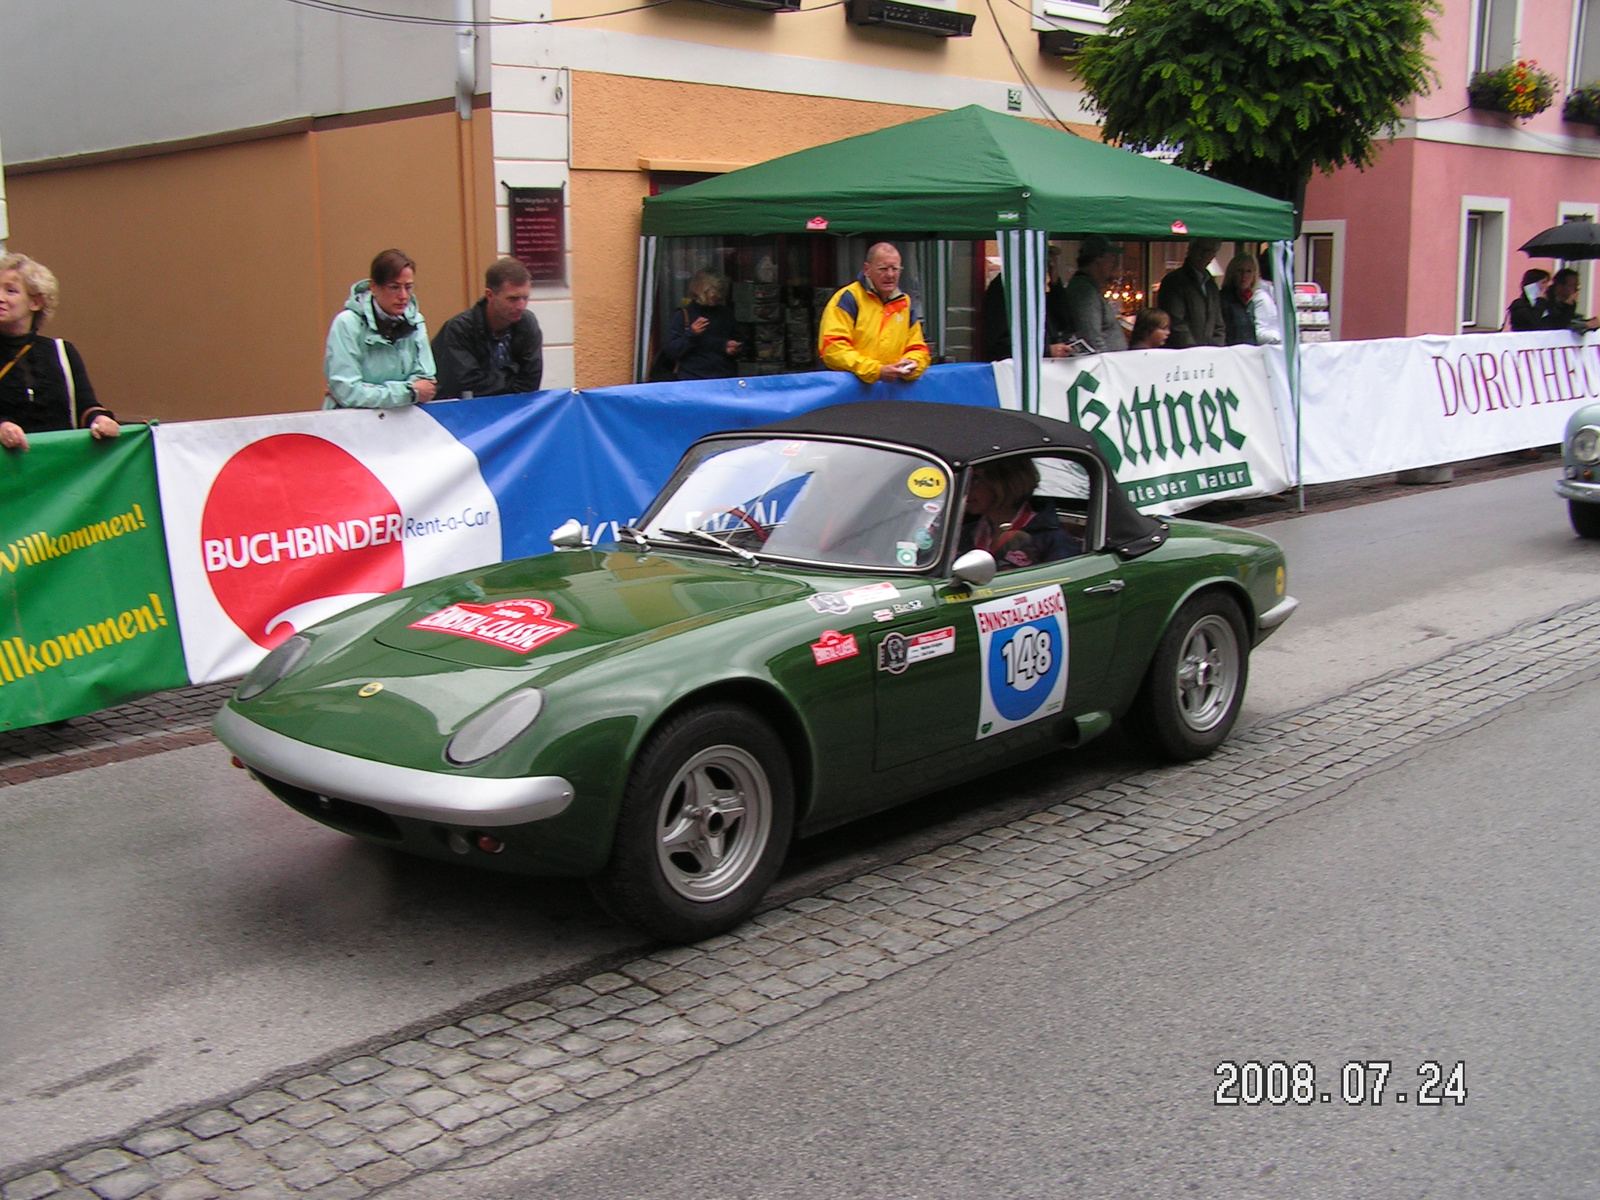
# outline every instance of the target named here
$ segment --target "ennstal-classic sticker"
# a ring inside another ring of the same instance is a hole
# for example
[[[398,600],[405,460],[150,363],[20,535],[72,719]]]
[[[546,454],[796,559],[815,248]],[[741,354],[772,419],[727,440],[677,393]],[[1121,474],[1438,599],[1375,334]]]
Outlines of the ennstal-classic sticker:
[[[954,653],[957,630],[951,626],[908,636],[892,632],[879,644],[878,669],[898,675],[917,663]]]
[[[854,635],[846,635],[834,630],[827,630],[818,641],[810,646],[815,662],[819,666],[855,656],[860,652]]]
[[[1061,712],[1067,683],[1068,628],[1066,606],[1061,586],[1055,584],[972,606],[979,639],[980,707],[977,737],[981,739]]]
[[[547,601],[535,599],[517,599],[484,604],[461,603],[453,604],[411,624],[409,628],[462,636],[514,651],[526,653],[576,628],[575,624],[551,617],[552,607]]]

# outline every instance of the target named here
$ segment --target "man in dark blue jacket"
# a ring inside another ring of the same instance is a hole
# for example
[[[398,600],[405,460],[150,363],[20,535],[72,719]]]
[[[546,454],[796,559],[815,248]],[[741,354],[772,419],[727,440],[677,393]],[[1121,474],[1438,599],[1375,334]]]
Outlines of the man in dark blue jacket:
[[[542,333],[536,317],[528,309],[532,280],[525,266],[514,258],[502,258],[486,271],[484,297],[468,310],[448,320],[430,344],[437,369],[437,399],[491,396],[538,391],[542,381]]]

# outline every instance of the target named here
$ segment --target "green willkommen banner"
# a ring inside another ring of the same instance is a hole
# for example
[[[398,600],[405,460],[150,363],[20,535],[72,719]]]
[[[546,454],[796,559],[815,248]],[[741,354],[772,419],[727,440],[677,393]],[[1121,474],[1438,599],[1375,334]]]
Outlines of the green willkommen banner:
[[[29,452],[0,451],[0,729],[34,725],[93,712],[153,691],[188,683],[175,613],[159,507],[151,432],[148,426],[132,425],[113,441],[97,441],[80,431],[31,435]]]

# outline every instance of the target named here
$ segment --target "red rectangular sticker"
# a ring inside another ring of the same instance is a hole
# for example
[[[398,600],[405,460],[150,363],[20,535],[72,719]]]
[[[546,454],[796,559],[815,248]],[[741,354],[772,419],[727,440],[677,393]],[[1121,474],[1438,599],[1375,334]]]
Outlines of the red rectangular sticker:
[[[552,606],[546,601],[534,599],[517,599],[486,604],[457,603],[411,624],[410,628],[445,633],[469,638],[510,650],[526,653],[576,628],[574,624],[552,617]]]
[[[846,635],[832,629],[823,633],[819,641],[810,647],[817,665],[823,665],[843,659],[855,656],[860,652],[854,635]]]

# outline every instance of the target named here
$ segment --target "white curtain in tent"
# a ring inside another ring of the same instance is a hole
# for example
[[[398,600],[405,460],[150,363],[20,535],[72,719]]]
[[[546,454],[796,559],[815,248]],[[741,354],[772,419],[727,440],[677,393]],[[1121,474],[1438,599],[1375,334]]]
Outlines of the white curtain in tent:
[[[998,230],[997,237],[1008,306],[1013,360],[1015,364],[1018,398],[1024,412],[1039,411],[1039,368],[1045,352],[1044,339],[1045,300],[1047,279],[1047,231],[1032,229]]]

